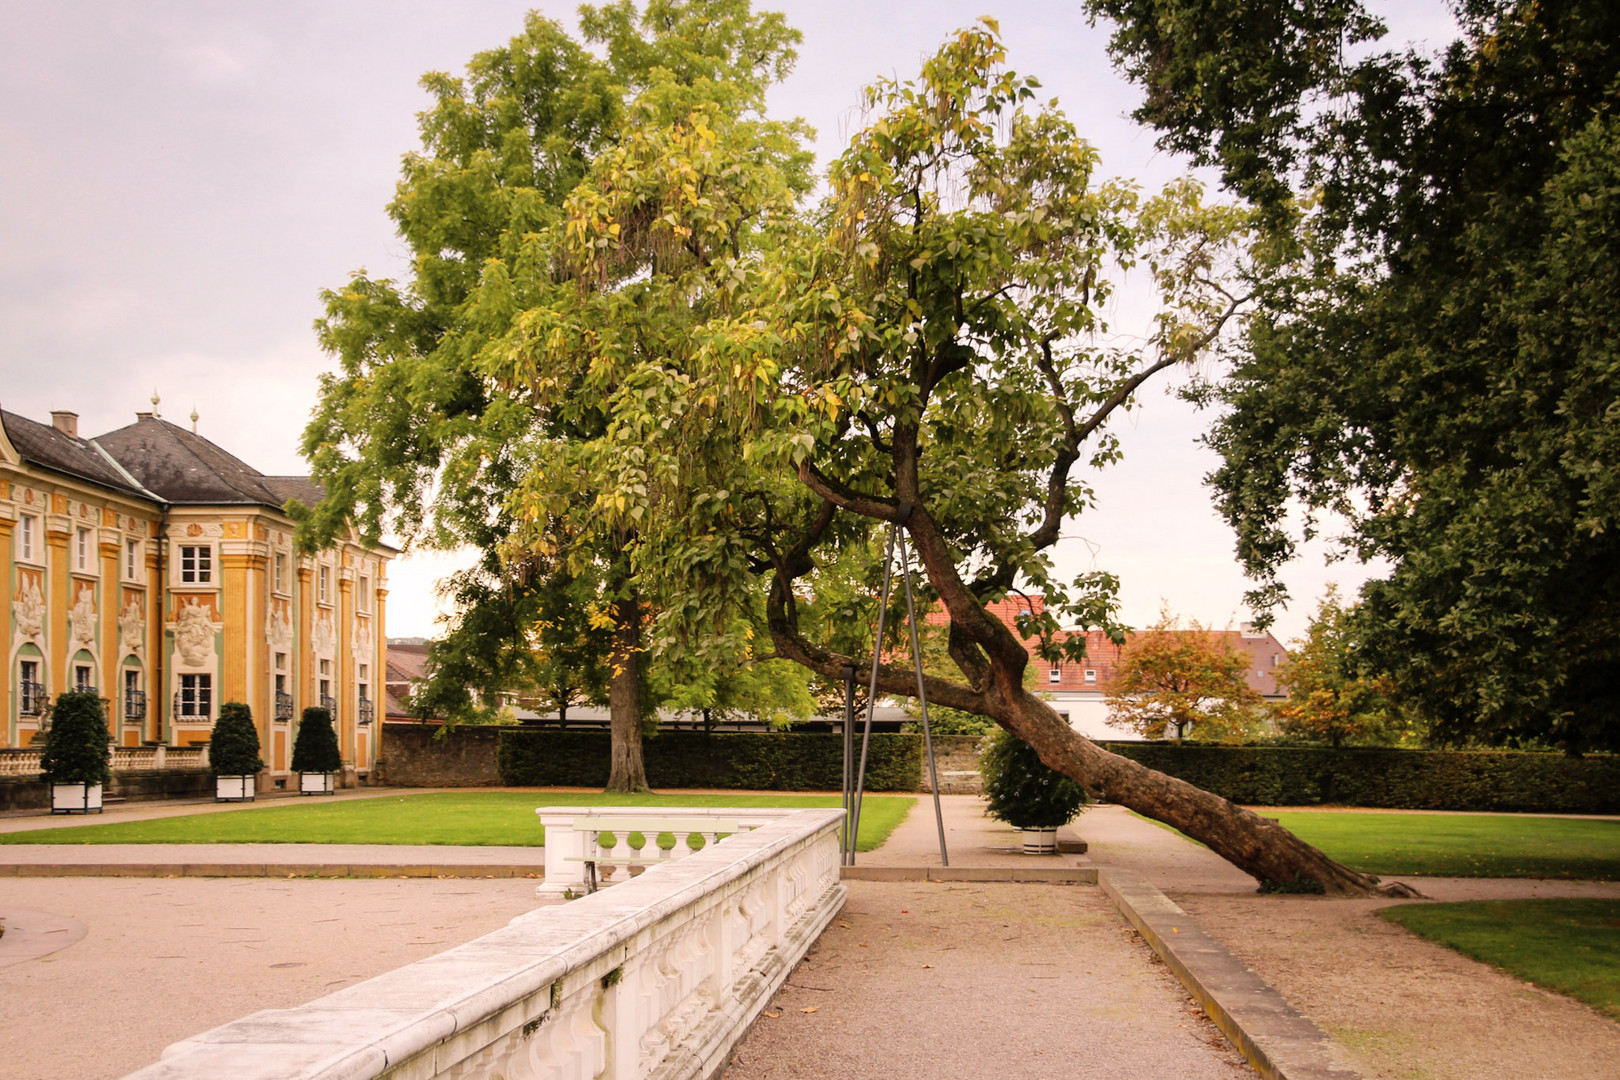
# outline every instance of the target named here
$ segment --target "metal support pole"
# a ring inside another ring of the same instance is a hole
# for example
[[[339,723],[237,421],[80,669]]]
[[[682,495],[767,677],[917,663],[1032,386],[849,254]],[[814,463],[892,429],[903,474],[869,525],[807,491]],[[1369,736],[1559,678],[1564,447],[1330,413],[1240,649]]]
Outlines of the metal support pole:
[[[845,701],[843,732],[843,788],[841,805],[845,812],[841,835],[841,862],[849,866],[854,848],[854,833],[852,828],[853,796],[855,784],[853,769],[854,763],[853,748],[854,703],[856,670],[853,664],[844,665]]]
[[[929,768],[942,866],[949,867],[945,833],[942,815],[937,764],[931,740],[931,731],[924,677],[922,656],[914,602],[909,562],[906,552],[902,547],[901,554],[901,571],[905,584],[907,609],[922,725]]]
[[[850,827],[850,840],[847,865],[855,866],[855,855],[872,725],[883,636],[886,625],[886,618],[893,554],[899,525],[891,522],[884,564],[884,574],[881,589],[878,621],[875,635],[869,687],[869,696],[863,732],[860,757],[853,802],[853,823]],[[908,515],[909,507],[902,507],[902,519]]]

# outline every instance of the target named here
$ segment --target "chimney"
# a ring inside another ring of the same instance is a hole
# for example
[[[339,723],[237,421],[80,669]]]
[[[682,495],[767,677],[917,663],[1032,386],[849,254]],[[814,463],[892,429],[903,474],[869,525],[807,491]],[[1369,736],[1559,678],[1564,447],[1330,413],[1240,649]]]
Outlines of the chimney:
[[[78,413],[70,411],[52,411],[52,424],[55,429],[71,438],[77,438],[77,427]]]
[[[154,414],[149,411],[137,411],[135,414],[138,422],[140,421],[152,419]]]

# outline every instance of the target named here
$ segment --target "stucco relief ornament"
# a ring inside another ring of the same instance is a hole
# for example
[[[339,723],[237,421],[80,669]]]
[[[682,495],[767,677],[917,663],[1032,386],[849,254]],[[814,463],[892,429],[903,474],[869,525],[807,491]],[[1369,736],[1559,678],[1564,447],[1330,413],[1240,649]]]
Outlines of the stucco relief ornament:
[[[18,634],[25,640],[32,640],[37,644],[43,635],[44,621],[46,612],[44,600],[37,582],[30,580],[19,597],[12,602],[13,614],[17,622]]]
[[[316,619],[312,633],[312,648],[318,654],[329,655],[335,644],[335,636],[331,613],[325,611]]]
[[[288,608],[279,604],[274,604],[267,613],[266,628],[266,637],[268,642],[277,649],[284,650],[290,648],[293,638],[293,629]]]
[[[144,619],[140,604],[132,598],[125,606],[118,617],[119,632],[124,653],[140,654],[144,648]]]
[[[352,649],[355,656],[362,659],[370,655],[372,651],[372,636],[369,622],[358,620],[353,638]]]
[[[69,618],[72,640],[82,647],[89,647],[94,641],[96,617],[93,588],[86,586],[79,590],[76,602],[70,610]]]
[[[175,644],[184,662],[189,665],[198,666],[206,664],[213,651],[215,629],[210,610],[194,599],[188,599],[179,611],[174,632]]]

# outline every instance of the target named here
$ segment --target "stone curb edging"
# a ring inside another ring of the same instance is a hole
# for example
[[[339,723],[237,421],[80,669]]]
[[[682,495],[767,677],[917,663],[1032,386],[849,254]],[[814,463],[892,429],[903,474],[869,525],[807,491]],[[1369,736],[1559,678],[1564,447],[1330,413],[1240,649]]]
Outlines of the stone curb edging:
[[[215,878],[543,878],[543,869],[532,865],[418,864],[404,865],[368,864],[182,863],[114,863],[58,864],[27,863],[23,864],[0,864],[0,878],[41,877],[114,877],[137,878],[200,877]]]
[[[1102,868],[1100,885],[1128,921],[1138,930],[1212,1020],[1264,1080],[1361,1080],[1359,1073],[1334,1061],[1334,1048],[1327,1034],[1292,1007],[1279,993],[1194,923],[1187,914],[1141,875],[1132,871]]]
[[[858,866],[841,868],[841,879],[890,882],[907,881],[957,882],[1020,882],[1094,885],[1098,883],[1098,870],[1088,867],[941,867],[937,866],[911,867]]]

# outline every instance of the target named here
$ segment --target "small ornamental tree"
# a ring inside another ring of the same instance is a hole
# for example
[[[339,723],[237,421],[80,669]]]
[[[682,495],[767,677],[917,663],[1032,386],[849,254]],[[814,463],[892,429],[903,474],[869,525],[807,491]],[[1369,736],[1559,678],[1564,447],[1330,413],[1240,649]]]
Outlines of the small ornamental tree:
[[[52,710],[51,726],[47,731],[41,766],[46,781],[55,784],[104,784],[110,781],[110,739],[101,698],[93,692],[73,691],[59,694]]]
[[[1184,630],[1168,610],[1152,628],[1133,636],[1122,650],[1115,676],[1110,682],[1107,699],[1113,719],[1151,739],[1171,738],[1179,742],[1195,729],[1201,738],[1223,739],[1243,734],[1254,724],[1260,696],[1246,683],[1250,659],[1194,620]]]
[[[1004,729],[998,729],[990,739],[981,757],[980,766],[989,816],[1019,829],[1053,828],[1065,825],[1074,819],[1089,800],[1088,794],[1080,784],[1045,765],[1031,746]]]
[[[1388,676],[1365,673],[1357,662],[1358,635],[1355,619],[1359,605],[1343,606],[1335,589],[1328,590],[1303,639],[1294,641],[1290,657],[1276,672],[1277,681],[1288,692],[1287,700],[1276,709],[1280,729],[1287,735],[1324,742],[1336,748],[1345,745],[1391,745],[1417,742],[1422,726],[1414,716],[1394,701],[1393,682]]]
[[[210,761],[215,776],[241,776],[255,774],[265,766],[260,756],[260,742],[249,705],[231,701],[221,706],[219,718],[214,727],[210,745]]]
[[[295,739],[291,764],[292,770],[302,773],[330,773],[339,771],[342,766],[341,754],[329,711],[322,707],[308,707],[303,710],[300,726]]]

